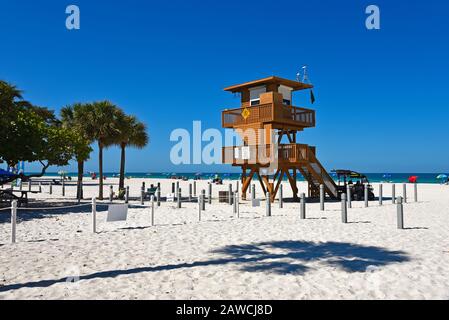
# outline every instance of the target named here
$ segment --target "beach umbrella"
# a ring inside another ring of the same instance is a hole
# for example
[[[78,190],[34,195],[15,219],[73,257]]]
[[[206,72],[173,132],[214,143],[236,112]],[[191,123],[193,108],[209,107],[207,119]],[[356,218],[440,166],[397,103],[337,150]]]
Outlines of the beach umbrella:
[[[410,176],[408,180],[409,180],[410,183],[417,183],[418,179],[418,176]]]
[[[384,173],[382,177],[385,178],[390,178],[393,176],[391,174],[387,173],[385,175]]]
[[[3,176],[13,176],[15,175],[11,172],[1,169],[0,170],[0,175]]]
[[[444,180],[448,178],[449,177],[445,174],[441,174],[437,176],[436,179],[440,180]]]

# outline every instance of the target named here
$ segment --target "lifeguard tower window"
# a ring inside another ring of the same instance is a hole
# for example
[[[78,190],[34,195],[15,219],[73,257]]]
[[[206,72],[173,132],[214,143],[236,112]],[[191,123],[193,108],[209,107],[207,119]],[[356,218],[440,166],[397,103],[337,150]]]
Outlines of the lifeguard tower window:
[[[283,104],[287,105],[291,105],[292,103],[292,93],[293,89],[289,87],[282,85],[280,85],[278,91],[282,94],[283,98]]]
[[[266,86],[262,86],[258,87],[252,88],[248,91],[250,91],[250,104],[251,106],[255,106],[260,104],[260,95],[264,93],[266,93]]]

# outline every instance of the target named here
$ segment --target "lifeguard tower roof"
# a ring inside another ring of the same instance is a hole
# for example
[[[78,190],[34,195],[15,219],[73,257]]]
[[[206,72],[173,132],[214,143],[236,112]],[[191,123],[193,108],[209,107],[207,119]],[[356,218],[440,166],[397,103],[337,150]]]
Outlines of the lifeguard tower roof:
[[[234,93],[241,92],[254,87],[266,85],[283,85],[291,88],[295,91],[309,89],[313,88],[313,85],[307,84],[300,82],[282,78],[274,76],[269,77],[241,84],[228,87],[223,90]]]

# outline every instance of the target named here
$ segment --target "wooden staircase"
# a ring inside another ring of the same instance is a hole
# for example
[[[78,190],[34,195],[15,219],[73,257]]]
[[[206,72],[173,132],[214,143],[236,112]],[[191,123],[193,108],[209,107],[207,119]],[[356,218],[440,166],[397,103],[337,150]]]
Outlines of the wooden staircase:
[[[309,162],[300,166],[299,170],[303,176],[309,183],[309,197],[319,197],[320,189],[320,184],[324,185],[325,191],[333,198],[338,198],[338,190],[337,186],[331,176],[327,172],[318,160],[315,155],[314,151],[309,147],[308,158]]]

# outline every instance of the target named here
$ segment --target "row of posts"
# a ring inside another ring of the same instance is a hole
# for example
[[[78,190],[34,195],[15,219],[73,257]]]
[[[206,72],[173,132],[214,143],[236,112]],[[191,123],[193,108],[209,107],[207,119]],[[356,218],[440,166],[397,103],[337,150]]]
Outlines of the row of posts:
[[[172,193],[175,194],[175,198],[179,204],[179,199],[181,196],[181,191],[179,187],[179,182],[177,182],[172,184]],[[325,196],[324,185],[320,185],[320,210],[325,211]],[[189,203],[196,195],[196,181],[194,181],[192,188],[192,184],[189,184]],[[348,185],[346,192],[347,196],[348,208],[352,208],[352,200],[351,187]],[[369,195],[368,185],[365,183],[364,196],[365,207],[369,206]],[[383,205],[383,185],[379,184],[379,205]],[[283,191],[281,183],[279,193],[279,207],[283,208]],[[209,183],[208,188],[208,203],[212,204],[212,183]],[[396,185],[392,183],[392,203],[396,204]],[[232,184],[229,184],[229,204],[232,205],[233,201],[233,193]],[[407,203],[407,185],[403,183],[403,203]],[[143,204],[145,195],[145,182],[143,182],[141,193],[141,204]],[[414,201],[418,203],[418,197],[417,184],[414,184]],[[129,203],[129,185],[125,191],[125,203]],[[255,185],[253,184],[250,191],[252,200],[255,200]],[[157,196],[158,207],[160,205],[160,183],[158,183]],[[113,187],[110,185],[109,201],[113,202]],[[65,196],[65,182],[63,179],[62,184],[62,196]],[[53,194],[53,183],[50,181],[49,194]],[[239,192],[239,183],[237,180],[236,187],[236,192]],[[30,180],[28,184],[29,188],[31,192],[32,181]],[[42,186],[39,181],[39,192],[42,192]],[[23,188],[21,184],[19,188]],[[193,189],[193,198],[192,195],[192,189]]]
[[[397,229],[404,229],[404,216],[403,203],[406,203],[406,186],[404,183],[404,197],[400,197],[395,198],[395,186],[393,183],[392,190],[392,195],[393,203],[397,203]],[[344,193],[341,196],[341,215],[342,223],[348,223],[348,208],[351,208],[351,201],[352,195],[348,187],[348,194]],[[16,240],[17,208],[17,201],[12,201],[11,212],[11,242],[15,244]],[[239,192],[232,193],[232,185],[229,186],[229,194],[230,202],[233,206],[233,212],[238,218],[240,217],[239,202]],[[206,191],[203,189],[198,197],[199,221],[201,221],[201,214],[205,209],[205,195]],[[306,219],[306,197],[303,192],[300,196],[300,219]],[[93,232],[96,233],[96,198],[92,198],[92,224]],[[266,192],[266,216],[271,217],[271,197],[269,192]],[[151,225],[154,226],[155,202],[155,197],[151,194]],[[324,186],[320,185],[320,209],[324,212],[324,198],[325,200]],[[283,209],[283,189],[281,184],[280,189],[279,206]],[[383,186],[379,185],[379,204],[382,205],[383,197]],[[177,198],[178,208],[181,208],[181,189],[178,188]],[[157,206],[160,206],[160,184],[158,184],[156,196],[157,198]],[[418,199],[417,186],[415,183],[414,188],[414,196],[416,203]],[[127,204],[129,200],[129,187],[126,187],[125,200]],[[365,207],[368,197],[368,187],[365,185]],[[212,193],[211,183],[209,186],[209,203],[211,203]],[[142,197],[141,201],[143,202],[145,184],[142,185]],[[111,185],[110,200],[112,202],[113,191]],[[253,184],[252,193],[253,198],[255,193],[255,187]],[[238,191],[238,183],[237,188]]]
[[[352,197],[350,185],[348,186],[347,193],[342,195],[342,220],[345,224],[347,221],[347,209],[352,207]],[[234,213],[236,213],[236,205],[238,205],[238,196],[239,185],[237,181],[236,192],[233,192],[232,184],[229,184],[228,196],[229,205],[234,205]],[[177,192],[175,196],[177,203],[177,207],[181,209],[182,197],[182,191],[179,187],[179,181],[175,185],[173,182],[172,190],[176,188]],[[325,189],[324,185],[320,185],[320,210],[325,211]],[[301,194],[300,201],[300,215],[301,219],[305,219],[305,202],[306,204],[305,194]],[[206,197],[204,188],[198,197],[198,201],[201,205],[201,210],[205,211]],[[266,199],[266,215],[271,217],[271,207],[270,194],[267,192]],[[368,185],[365,185],[364,192],[364,197],[365,207],[369,207],[369,192]],[[283,208],[283,187],[281,183],[279,191],[279,208]],[[383,185],[379,184],[379,205],[383,206]],[[407,203],[407,194],[406,183],[403,186],[403,197],[401,197],[401,203]],[[212,204],[212,184],[209,182],[208,189],[208,203]],[[394,183],[392,186],[392,203],[396,204],[395,185]],[[414,184],[414,199],[416,203],[418,200],[417,184]],[[157,195],[157,203],[160,207],[160,184],[158,184]],[[192,202],[192,183],[189,186],[189,202]],[[251,198],[255,200],[255,185],[252,185],[251,192]],[[129,186],[126,190],[125,202],[128,203],[129,197]],[[144,196],[144,185],[142,189],[141,203],[143,204]],[[196,192],[196,180],[193,185],[193,191]],[[112,185],[110,199],[112,202]]]

